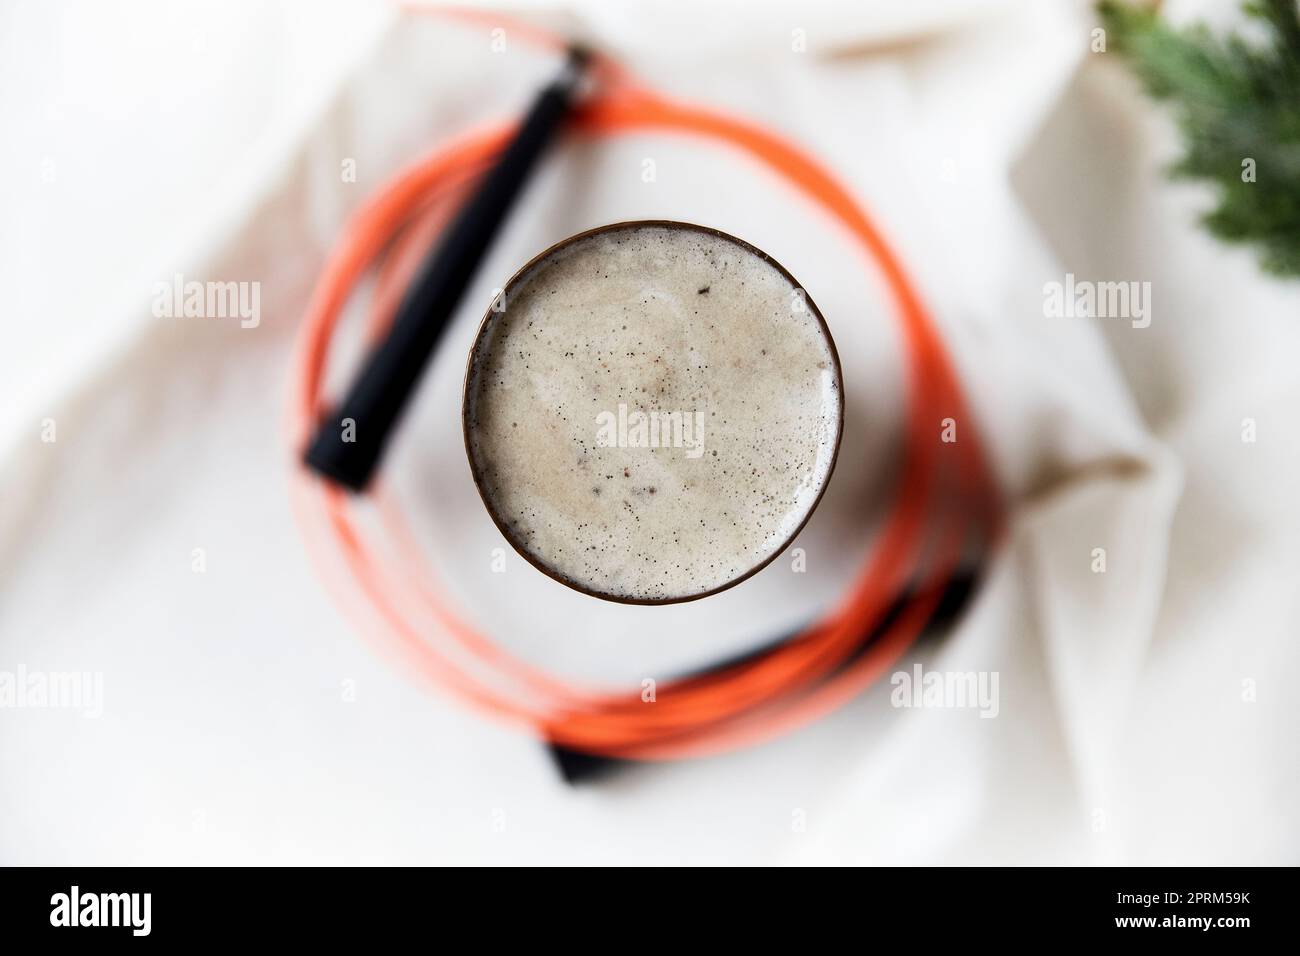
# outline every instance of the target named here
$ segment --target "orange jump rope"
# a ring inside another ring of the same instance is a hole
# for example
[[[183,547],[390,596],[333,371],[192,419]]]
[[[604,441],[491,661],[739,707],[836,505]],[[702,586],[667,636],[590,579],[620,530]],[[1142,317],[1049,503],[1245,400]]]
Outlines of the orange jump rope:
[[[488,715],[528,728],[561,749],[609,757],[650,761],[705,755],[753,744],[803,726],[846,702],[891,669],[935,613],[966,549],[991,546],[1001,524],[1001,506],[959,384],[935,328],[893,251],[851,195],[820,165],[774,133],[705,108],[667,99],[641,86],[618,64],[601,56],[593,64],[601,82],[566,127],[574,134],[600,138],[647,132],[683,135],[722,145],[767,169],[840,227],[882,274],[895,307],[905,349],[906,419],[895,502],[876,545],[845,595],[824,617],[766,651],[695,676],[658,683],[654,703],[643,702],[639,690],[575,686],[507,654],[451,607],[408,530],[399,508],[382,483],[359,501],[295,468],[293,503],[313,559],[348,613],[410,669]],[[324,267],[300,330],[288,411],[290,446],[297,455],[326,409],[321,382],[336,324],[355,286],[373,269],[376,279],[366,326],[371,337],[382,334],[423,256],[475,181],[508,143],[515,129],[509,124],[472,132],[436,150],[389,181],[356,212]],[[547,49],[564,50],[564,39],[525,24],[515,24],[511,36]],[[505,18],[474,11],[438,10],[440,14],[498,27]],[[959,424],[961,440],[945,444],[940,435],[948,418]]]

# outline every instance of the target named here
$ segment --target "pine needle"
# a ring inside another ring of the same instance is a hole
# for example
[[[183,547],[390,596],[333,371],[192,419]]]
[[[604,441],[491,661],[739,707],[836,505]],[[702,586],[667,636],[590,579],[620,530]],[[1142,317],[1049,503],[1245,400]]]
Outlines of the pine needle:
[[[1300,5],[1294,0],[1253,0],[1242,5],[1246,13],[1264,25],[1269,41],[1253,45],[1237,34],[1215,36],[1202,24],[1176,30],[1151,9],[1105,0],[1098,4],[1109,46],[1124,55],[1152,97],[1169,103],[1184,140],[1185,155],[1169,169],[1174,177],[1210,181],[1218,187],[1218,206],[1202,218],[1209,231],[1223,240],[1256,246],[1264,270],[1282,276],[1300,276]]]

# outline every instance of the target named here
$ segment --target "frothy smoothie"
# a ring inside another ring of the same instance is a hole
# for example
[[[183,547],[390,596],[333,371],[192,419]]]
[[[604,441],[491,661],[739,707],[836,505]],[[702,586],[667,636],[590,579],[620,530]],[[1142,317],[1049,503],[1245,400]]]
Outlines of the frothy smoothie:
[[[720,590],[756,571],[781,551],[810,515],[829,478],[838,446],[843,410],[839,365],[830,336],[816,307],[788,273],[756,248],[715,230],[675,223],[623,223],[577,236],[549,250],[518,273],[486,316],[470,356],[465,389],[465,435],[470,464],[487,508],[506,537],[533,564],[572,587],[608,599],[647,603],[688,600]]]

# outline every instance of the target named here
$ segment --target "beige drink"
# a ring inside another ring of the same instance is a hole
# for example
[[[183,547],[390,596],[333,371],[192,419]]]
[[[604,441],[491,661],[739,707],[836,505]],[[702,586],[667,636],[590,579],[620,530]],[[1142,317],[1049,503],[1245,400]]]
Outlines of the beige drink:
[[[820,313],[789,274],[759,250],[718,231],[679,222],[622,223],[574,236],[538,257],[516,274],[487,315],[471,352],[465,386],[464,423],[469,462],[489,513],[513,546],[541,570],[581,591],[621,602],[660,603],[694,599],[728,587],[762,567],[782,550],[814,509],[833,469],[842,423],[842,382],[834,346]]]

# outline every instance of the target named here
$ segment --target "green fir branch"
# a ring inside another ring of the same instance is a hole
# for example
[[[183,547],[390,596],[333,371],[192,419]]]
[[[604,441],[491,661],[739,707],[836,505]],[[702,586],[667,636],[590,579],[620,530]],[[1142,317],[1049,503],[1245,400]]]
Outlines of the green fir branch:
[[[1169,172],[1175,177],[1210,181],[1217,186],[1218,206],[1202,218],[1209,230],[1221,239],[1256,246],[1266,271],[1283,276],[1300,276],[1300,4],[1295,0],[1253,0],[1242,5],[1246,13],[1264,25],[1269,42],[1253,45],[1236,33],[1217,37],[1202,24],[1175,30],[1151,8],[1105,0],[1097,5],[1106,31],[1107,46],[1124,55],[1152,97],[1170,103],[1184,141],[1185,153]]]

